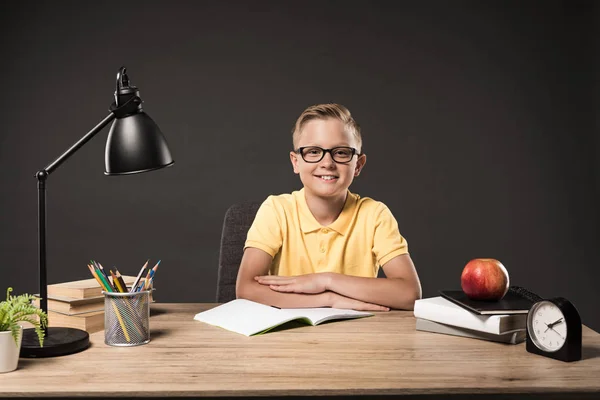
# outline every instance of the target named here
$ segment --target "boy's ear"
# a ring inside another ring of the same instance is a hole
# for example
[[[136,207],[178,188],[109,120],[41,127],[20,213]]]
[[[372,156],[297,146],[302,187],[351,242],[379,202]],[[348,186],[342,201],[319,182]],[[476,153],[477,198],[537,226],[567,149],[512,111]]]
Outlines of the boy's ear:
[[[290,160],[293,166],[293,170],[295,174],[299,174],[298,165],[297,167],[298,159],[298,154],[295,152],[291,151],[290,154]]]
[[[366,154],[363,154],[358,157],[357,162],[355,169],[354,174],[355,177],[359,175],[361,171],[364,167],[366,163]]]

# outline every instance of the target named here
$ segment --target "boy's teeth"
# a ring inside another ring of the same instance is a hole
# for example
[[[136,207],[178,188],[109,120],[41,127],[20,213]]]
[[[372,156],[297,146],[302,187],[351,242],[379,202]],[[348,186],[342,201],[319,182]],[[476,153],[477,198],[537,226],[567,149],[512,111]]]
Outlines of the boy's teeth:
[[[321,176],[321,178],[326,180],[330,180],[336,178],[333,176]]]

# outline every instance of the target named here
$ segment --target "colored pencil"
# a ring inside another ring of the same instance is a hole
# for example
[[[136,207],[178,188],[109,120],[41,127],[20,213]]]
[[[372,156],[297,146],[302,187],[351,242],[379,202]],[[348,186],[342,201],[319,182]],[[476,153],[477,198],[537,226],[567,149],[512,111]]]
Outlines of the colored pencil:
[[[104,284],[100,279],[94,270],[92,266],[88,264],[88,268],[93,276],[99,284],[102,289],[106,291],[108,291],[104,285]]]
[[[120,275],[118,276],[110,270],[111,275],[115,284],[120,292],[123,293],[127,292],[127,288],[125,283]],[[139,313],[135,311],[130,298],[122,298],[120,299],[123,303],[130,311],[131,315],[135,315],[141,320]],[[134,320],[129,319],[130,326],[132,326],[136,329],[140,336],[140,338],[144,338],[144,334],[135,322]]]
[[[108,277],[102,268],[101,269],[99,263],[94,260],[91,260],[92,264],[99,273],[101,273],[108,281]]]
[[[102,274],[98,272],[89,264],[88,267],[93,276],[104,289],[108,292],[112,292],[112,290],[107,284],[105,279]],[[124,322],[115,304],[111,301],[113,308],[121,326],[126,339],[129,343],[130,339],[129,334],[126,327]]]
[[[150,276],[150,281],[148,285],[148,288],[149,290],[152,289],[153,282],[155,274],[153,273],[151,277]]]
[[[140,290],[145,290],[147,289],[147,285],[149,281],[152,270],[150,269],[149,269],[147,274],[144,280],[144,282]]]
[[[148,265],[149,259],[148,259],[141,269],[136,278],[134,282],[131,287],[130,292],[135,292],[136,290],[137,285],[138,285],[142,275]]]
[[[105,269],[102,266],[100,262],[97,263],[101,272],[103,273],[114,292],[118,292],[118,290],[116,286],[109,276]]]
[[[122,318],[114,302],[111,301],[113,308],[121,326],[123,330],[123,332],[127,341],[130,342],[130,338],[126,327]]]
[[[122,287],[120,282],[115,275],[112,270],[109,270],[109,271],[111,275],[114,286],[117,288],[118,292],[123,293],[125,292],[125,289]]]
[[[127,292],[127,286],[122,276],[116,267],[115,268],[115,273],[117,280],[121,285],[123,288],[123,292]]]
[[[103,286],[107,292],[113,292],[115,291],[110,283],[104,275],[99,269],[95,269],[95,271],[99,279],[103,282]]]
[[[151,283],[154,276],[154,271],[153,269],[149,271],[149,275],[146,281],[145,280],[144,290],[149,290],[150,288]]]
[[[151,288],[151,286],[154,276],[159,265],[161,261],[160,259],[155,266],[149,271],[150,273],[145,284],[144,289],[147,290]]]

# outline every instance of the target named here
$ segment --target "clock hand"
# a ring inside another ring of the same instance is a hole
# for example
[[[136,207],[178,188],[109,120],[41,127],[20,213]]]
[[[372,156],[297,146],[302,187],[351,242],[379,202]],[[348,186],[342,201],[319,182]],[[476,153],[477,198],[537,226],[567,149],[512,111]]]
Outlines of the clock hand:
[[[547,327],[544,333],[549,329],[553,329],[554,326],[558,324],[563,322],[563,320],[564,319],[560,318],[559,319],[549,324],[544,323]]]
[[[548,326],[552,328],[553,327],[558,324],[563,322],[563,320],[564,319],[560,318],[559,319],[555,321],[548,325]]]
[[[550,327],[547,327],[556,333],[560,338],[564,340],[564,337],[554,329]]]

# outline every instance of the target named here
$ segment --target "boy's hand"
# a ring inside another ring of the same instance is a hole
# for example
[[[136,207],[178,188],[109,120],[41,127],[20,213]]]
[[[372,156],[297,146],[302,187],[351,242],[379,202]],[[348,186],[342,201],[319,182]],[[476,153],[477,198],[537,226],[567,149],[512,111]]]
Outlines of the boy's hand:
[[[391,310],[387,307],[375,304],[369,303],[354,299],[343,296],[333,292],[330,292],[331,296],[331,308],[352,309],[360,311],[388,311]]]
[[[274,291],[289,293],[296,293],[315,294],[322,293],[328,290],[329,283],[331,278],[328,273],[315,273],[313,274],[309,274],[289,277],[269,275],[265,276],[256,276],[255,279],[259,283],[263,285],[267,285]]]

